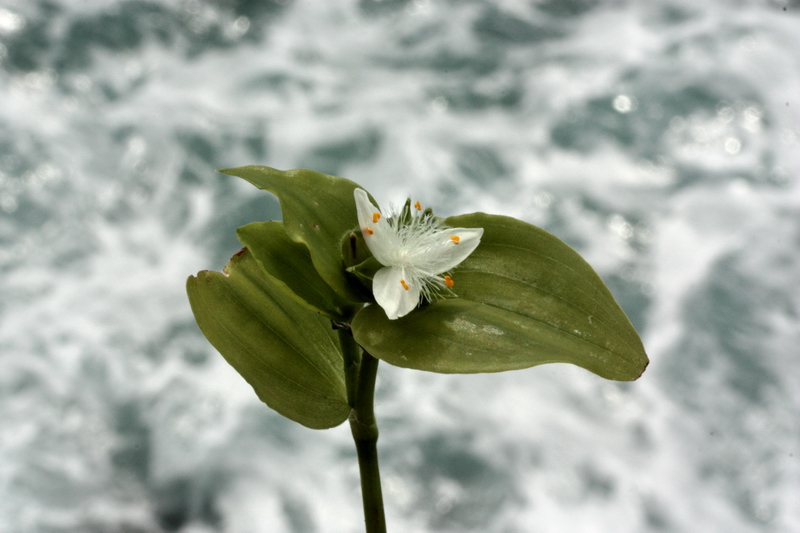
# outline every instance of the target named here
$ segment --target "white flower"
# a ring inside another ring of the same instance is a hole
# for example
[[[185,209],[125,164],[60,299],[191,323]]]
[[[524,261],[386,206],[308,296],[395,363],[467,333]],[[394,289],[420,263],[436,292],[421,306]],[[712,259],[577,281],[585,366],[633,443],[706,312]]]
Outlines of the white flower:
[[[385,267],[377,271],[373,279],[373,293],[376,301],[384,310],[389,319],[396,319],[410,313],[419,303],[422,296],[429,299],[443,292],[449,292],[454,285],[453,279],[445,273],[459,264],[477,248],[483,233],[483,228],[448,228],[428,212],[423,213],[419,202],[397,214],[390,213],[386,216],[372,203],[364,190],[357,188],[354,192],[359,224],[365,241],[375,259]]]

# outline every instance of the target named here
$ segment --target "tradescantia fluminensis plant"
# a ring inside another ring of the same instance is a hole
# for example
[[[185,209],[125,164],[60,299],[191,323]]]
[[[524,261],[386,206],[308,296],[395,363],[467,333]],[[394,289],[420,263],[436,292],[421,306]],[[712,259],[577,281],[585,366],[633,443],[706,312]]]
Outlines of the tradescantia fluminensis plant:
[[[475,213],[442,219],[410,200],[398,211],[381,211],[369,194],[352,181],[307,170],[280,171],[268,167],[250,166],[222,171],[275,194],[280,201],[284,221],[256,222],[239,228],[237,234],[245,248],[234,254],[222,272],[202,271],[188,279],[187,290],[196,321],[208,340],[254,389],[260,399],[282,415],[314,430],[334,427],[349,419],[358,454],[367,533],[384,532],[385,526],[376,448],[378,432],[373,410],[374,383],[379,359],[400,367],[443,373],[495,372],[526,368],[546,363],[573,363],[609,380],[637,380],[649,362],[636,331],[597,274],[573,249],[546,231],[510,217]]]

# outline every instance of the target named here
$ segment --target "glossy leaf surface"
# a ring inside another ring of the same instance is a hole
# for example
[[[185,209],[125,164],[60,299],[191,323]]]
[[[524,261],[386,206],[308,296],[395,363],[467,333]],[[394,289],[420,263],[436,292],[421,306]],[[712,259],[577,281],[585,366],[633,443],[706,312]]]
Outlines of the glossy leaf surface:
[[[375,356],[397,366],[447,373],[493,372],[525,368],[546,363],[563,362],[578,365],[608,379],[633,380],[639,377],[649,362],[637,333],[598,275],[579,255],[561,240],[539,228],[512,218],[477,213],[448,218],[445,223],[454,227],[481,227],[485,230],[480,246],[452,273],[458,298],[438,301],[397,320],[389,320],[378,306],[372,305],[359,312],[353,322],[353,331],[357,341]]]
[[[345,321],[351,313],[350,304],[335,292],[320,276],[314,266],[308,249],[304,244],[295,242],[289,239],[282,222],[271,221],[253,223],[237,228],[237,236],[267,273],[286,285],[286,289],[290,295],[296,296],[297,300],[311,309],[337,321]]]
[[[279,199],[286,231],[292,241],[305,244],[308,248],[314,265],[322,278],[341,296],[353,302],[362,302],[369,298],[358,290],[358,286],[350,283],[343,264],[342,253],[342,240],[358,225],[353,191],[360,186],[350,180],[303,169],[282,171],[262,166],[248,166],[219,171],[225,174],[242,178],[259,188],[274,193]]]
[[[333,427],[344,421],[349,415],[343,372],[343,361],[337,336],[328,319],[311,310],[286,293],[286,289],[267,275],[246,248],[232,257],[225,269],[225,273],[202,271],[187,280],[189,300],[197,322],[207,339],[254,389],[260,399],[279,413],[308,427],[318,429]]]

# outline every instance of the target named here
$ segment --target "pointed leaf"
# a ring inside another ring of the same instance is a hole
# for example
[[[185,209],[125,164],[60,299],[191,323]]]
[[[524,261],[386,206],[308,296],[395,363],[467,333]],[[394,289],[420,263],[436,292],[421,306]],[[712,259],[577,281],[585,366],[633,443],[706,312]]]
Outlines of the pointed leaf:
[[[512,218],[475,213],[446,219],[446,224],[456,227],[483,227],[484,233],[480,246],[452,273],[458,298],[435,302],[398,320],[389,320],[379,307],[372,305],[359,312],[352,323],[356,340],[373,355],[398,366],[448,373],[492,372],[524,368],[546,363],[563,362],[575,364],[608,379],[635,380],[643,372],[648,360],[638,335],[598,275],[573,249],[544,230]]]
[[[246,248],[231,258],[223,273],[202,271],[187,280],[187,287],[190,303],[199,327],[211,343],[253,388],[260,399],[281,414],[310,428],[321,429],[337,426],[349,416],[349,409],[344,382],[343,359],[336,333],[332,330],[330,321],[297,302],[262,269]]]
[[[287,292],[296,297],[298,301],[311,309],[337,321],[347,321],[352,314],[351,303],[343,299],[322,279],[312,263],[308,248],[304,244],[293,242],[289,238],[281,221],[253,223],[237,228],[237,236],[267,273],[286,285]]]
[[[367,298],[348,281],[348,275],[345,271],[342,256],[342,240],[358,225],[353,192],[359,186],[354,182],[341,178],[303,169],[282,171],[262,166],[248,166],[219,171],[225,174],[242,178],[259,188],[273,193],[279,198],[286,231],[292,241],[305,244],[308,248],[313,262],[321,277],[340,295],[353,302],[363,302]]]

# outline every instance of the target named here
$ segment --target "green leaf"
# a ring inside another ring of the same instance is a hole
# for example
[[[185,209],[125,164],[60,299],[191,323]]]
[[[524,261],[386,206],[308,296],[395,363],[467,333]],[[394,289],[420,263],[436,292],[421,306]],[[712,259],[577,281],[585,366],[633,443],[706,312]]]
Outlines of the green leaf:
[[[368,290],[372,291],[372,281],[378,270],[379,270],[385,267],[373,257],[370,257],[357,265],[348,268],[348,271],[353,273],[364,285]]]
[[[219,171],[225,174],[242,178],[259,188],[273,193],[279,198],[286,231],[292,241],[305,244],[308,248],[314,265],[322,278],[341,296],[353,302],[365,302],[368,298],[350,281],[344,268],[342,254],[342,240],[358,225],[353,192],[359,185],[346,179],[302,169],[282,171],[262,166],[248,166]]]
[[[248,249],[266,272],[284,284],[289,294],[294,295],[299,302],[311,309],[337,321],[348,321],[353,312],[350,302],[343,299],[322,279],[312,263],[309,251],[305,245],[291,241],[285,231],[283,223],[278,221],[250,223],[237,229],[237,237]]]
[[[348,417],[350,409],[347,403],[341,348],[329,320],[300,304],[292,297],[263,270],[246,248],[231,257],[224,273],[203,271],[187,280],[187,290],[191,306],[200,329],[211,343],[253,388],[260,399],[279,413],[310,428],[319,429],[337,426]]]
[[[452,272],[457,298],[437,301],[392,322],[376,304],[366,307],[355,316],[352,326],[356,341],[375,356],[397,366],[447,373],[493,372],[525,368],[546,363],[565,362],[580,366],[608,379],[633,380],[639,377],[647,365],[648,360],[639,337],[624,313],[594,270],[569,246],[544,230],[512,218],[475,213],[446,219],[451,227],[483,227],[484,234],[477,250]]]

